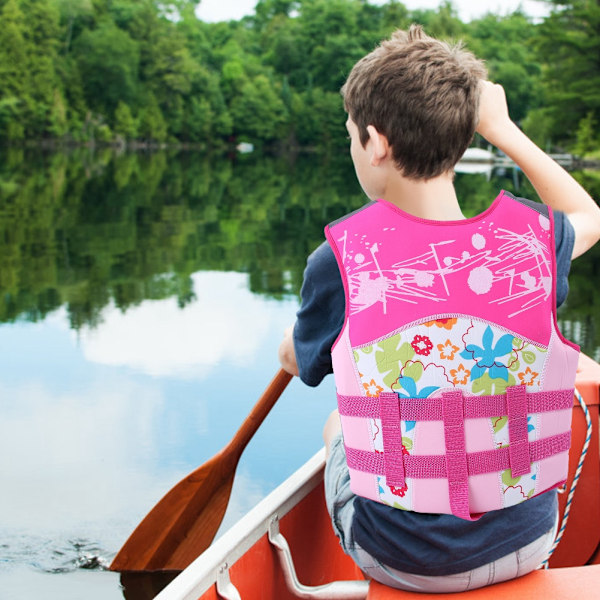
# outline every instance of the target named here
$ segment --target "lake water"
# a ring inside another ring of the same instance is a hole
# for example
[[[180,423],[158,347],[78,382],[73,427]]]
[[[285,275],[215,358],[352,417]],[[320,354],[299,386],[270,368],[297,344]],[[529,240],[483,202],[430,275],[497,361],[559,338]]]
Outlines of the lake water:
[[[50,600],[124,598],[118,575],[105,570],[111,559],[143,516],[174,484],[221,449],[229,441],[278,368],[276,354],[283,330],[294,320],[306,255],[322,241],[322,225],[361,205],[363,199],[348,158],[300,157],[293,161],[255,155],[231,157],[163,153],[143,154],[79,151],[68,154],[40,154],[16,150],[0,155],[0,474],[0,599],[22,600],[40,596]],[[318,389],[309,389],[294,379],[248,447],[240,462],[224,527],[229,526],[321,447],[321,426],[336,402],[330,377]],[[595,293],[600,269],[599,248],[574,263],[569,302],[560,312],[561,327],[589,354],[600,359],[599,302]],[[456,177],[460,196],[470,196],[469,215],[481,211],[503,187],[521,195],[533,195],[519,172],[507,171]],[[586,184],[595,180],[581,173]]]

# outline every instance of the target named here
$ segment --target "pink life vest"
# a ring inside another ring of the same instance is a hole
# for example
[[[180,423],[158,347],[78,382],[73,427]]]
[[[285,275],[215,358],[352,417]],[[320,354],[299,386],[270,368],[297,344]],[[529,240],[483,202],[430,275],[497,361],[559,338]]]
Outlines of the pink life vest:
[[[579,348],[561,336],[556,323],[554,234],[551,210],[549,218],[503,191],[484,214],[460,221],[429,221],[411,216],[389,202],[378,200],[329,225],[325,232],[337,258],[345,288],[346,314],[343,328],[331,351],[352,492],[401,509],[429,513],[449,513],[465,519],[512,505],[563,484],[567,476],[572,402]]]

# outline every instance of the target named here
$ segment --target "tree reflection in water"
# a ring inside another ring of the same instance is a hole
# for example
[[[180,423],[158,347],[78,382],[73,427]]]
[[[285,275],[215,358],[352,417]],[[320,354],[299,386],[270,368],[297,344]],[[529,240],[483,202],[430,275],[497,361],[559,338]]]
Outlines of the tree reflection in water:
[[[299,293],[306,256],[322,241],[324,225],[365,202],[347,156],[300,155],[293,160],[256,154],[233,157],[168,152],[116,154],[109,150],[97,151],[79,150],[68,153],[36,153],[18,149],[5,150],[0,163],[0,256],[0,323],[22,319],[37,321],[64,304],[72,329],[96,325],[102,310],[110,301],[122,311],[146,299],[176,298],[180,308],[194,300],[191,273],[202,270],[236,271],[249,273],[251,292],[278,298]],[[600,336],[594,317],[600,314],[595,286],[600,270],[600,251],[598,247],[573,264],[568,305],[561,310],[560,319],[586,351],[597,358]],[[485,209],[501,187],[530,198],[536,195],[521,174],[504,168],[491,177],[485,174],[457,174],[458,197],[469,199],[464,211],[468,217]],[[600,182],[593,174],[579,173],[578,177],[594,196],[600,196]]]

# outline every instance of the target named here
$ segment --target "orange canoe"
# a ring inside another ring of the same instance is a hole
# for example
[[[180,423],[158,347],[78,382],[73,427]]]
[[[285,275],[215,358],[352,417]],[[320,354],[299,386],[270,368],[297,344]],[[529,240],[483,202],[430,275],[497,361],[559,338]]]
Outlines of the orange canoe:
[[[571,506],[568,523],[562,538],[551,559],[549,569],[540,570],[515,580],[472,591],[456,594],[425,594],[393,590],[374,582],[367,582],[350,559],[344,555],[332,531],[323,496],[324,450],[318,453],[222,536],[157,596],[157,600],[286,600],[295,598],[391,600],[465,598],[472,600],[501,598],[559,600],[600,600],[600,510],[599,407],[600,365],[582,355],[576,384],[587,405],[592,425],[592,437]],[[570,456],[570,483],[575,473],[587,432],[584,410],[575,401],[573,411],[573,438]],[[565,507],[567,493],[560,494],[561,512]]]

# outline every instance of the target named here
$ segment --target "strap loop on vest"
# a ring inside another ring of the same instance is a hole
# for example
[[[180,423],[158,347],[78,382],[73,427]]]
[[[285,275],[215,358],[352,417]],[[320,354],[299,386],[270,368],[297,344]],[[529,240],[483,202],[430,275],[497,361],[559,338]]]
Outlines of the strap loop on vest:
[[[445,458],[449,490],[450,506],[453,514],[464,519],[470,519],[468,489],[468,474],[465,437],[464,416],[463,395],[461,389],[442,393],[443,416],[446,454]]]
[[[405,478],[424,479],[432,479],[447,478],[448,474],[445,455],[404,455],[403,459]],[[467,466],[469,476],[495,472],[500,472],[510,468],[510,459],[508,446],[496,449],[480,451],[466,454]],[[571,442],[571,430],[553,436],[533,441],[528,443],[531,462],[537,462],[544,459],[569,450]],[[385,474],[385,467],[383,454],[349,447],[345,446],[348,467],[355,470],[380,475]]]
[[[507,394],[464,396],[464,418],[490,418],[508,415]],[[439,421],[443,420],[442,398],[438,397],[420,398],[399,398],[402,419],[406,421]],[[527,410],[529,414],[571,409],[573,405],[574,389],[537,392],[526,392]],[[380,418],[378,397],[360,396],[349,396],[337,394],[340,415],[368,418]]]
[[[528,443],[528,422],[526,390],[524,385],[507,387],[508,429],[509,427],[509,451],[511,470],[513,478],[530,473],[530,461]]]
[[[384,392],[379,395],[380,411],[382,427],[386,482],[388,486],[405,487],[405,478],[403,460],[403,452],[401,426],[400,404],[398,401],[398,396],[394,393]]]

